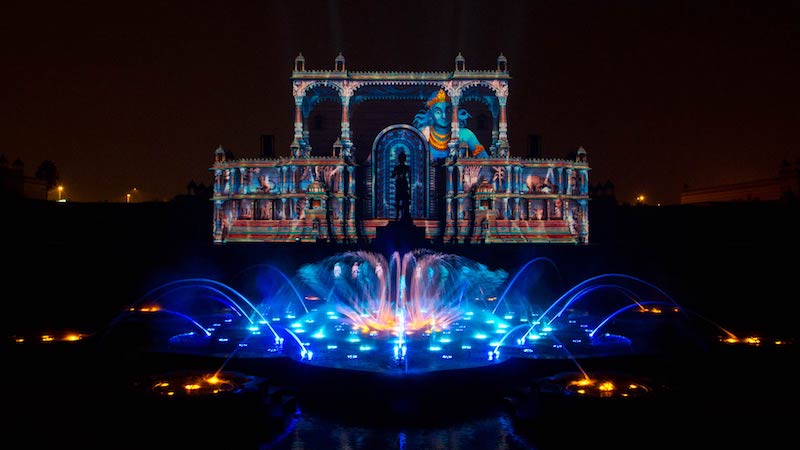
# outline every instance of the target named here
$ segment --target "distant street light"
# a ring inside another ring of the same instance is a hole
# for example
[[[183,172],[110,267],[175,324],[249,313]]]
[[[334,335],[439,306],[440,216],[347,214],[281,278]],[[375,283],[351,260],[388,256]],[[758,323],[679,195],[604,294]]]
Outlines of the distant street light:
[[[126,203],[130,203],[131,198],[131,194],[129,193],[127,193],[126,196]]]
[[[57,189],[58,191],[58,201],[60,202],[62,199],[63,186],[59,185]]]

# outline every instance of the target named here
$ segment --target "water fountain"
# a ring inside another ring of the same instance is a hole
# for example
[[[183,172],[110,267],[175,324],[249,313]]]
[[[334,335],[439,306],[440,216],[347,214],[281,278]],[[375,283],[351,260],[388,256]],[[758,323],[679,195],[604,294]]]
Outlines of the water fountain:
[[[297,404],[317,397],[338,410],[362,408],[352,398],[369,398],[372,406],[384,401],[388,411],[413,415],[427,408],[439,411],[446,404],[461,404],[465,396],[478,409],[501,398],[517,420],[542,419],[546,410],[562,411],[587,407],[596,413],[609,406],[642,405],[673,390],[666,380],[651,377],[681,357],[707,354],[735,343],[766,344],[757,338],[740,339],[724,328],[681,306],[660,288],[637,277],[615,273],[596,275],[565,289],[556,262],[544,257],[533,258],[512,274],[462,256],[421,249],[388,256],[363,250],[339,253],[299,267],[292,275],[270,264],[257,264],[239,272],[229,284],[206,278],[183,278],[159,285],[132,303],[101,331],[72,341],[89,340],[106,355],[125,355],[125,371],[137,368],[131,393],[147,402],[185,405],[201,398],[237,400],[284,418],[295,415]]]
[[[575,359],[663,352],[679,340],[681,345],[711,345],[699,331],[698,320],[658,287],[632,276],[609,273],[589,278],[551,299],[558,272],[554,261],[543,257],[532,259],[511,277],[504,269],[493,269],[463,256],[416,250],[402,254],[394,252],[389,259],[378,253],[359,251],[341,253],[300,267],[292,278],[269,264],[249,268],[239,275],[240,289],[209,279],[181,279],[156,287],[135,302],[113,322],[106,332],[112,336],[131,323],[147,324],[147,349],[162,352],[215,355],[235,359],[287,357],[302,364],[359,371],[414,373],[497,365],[511,359]],[[714,332],[727,331],[714,326]]]

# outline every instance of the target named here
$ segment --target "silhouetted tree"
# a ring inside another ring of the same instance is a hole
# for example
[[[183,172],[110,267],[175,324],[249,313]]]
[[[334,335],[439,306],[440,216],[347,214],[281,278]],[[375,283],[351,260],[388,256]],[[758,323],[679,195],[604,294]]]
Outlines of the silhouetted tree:
[[[54,162],[50,160],[44,160],[38,167],[35,173],[35,178],[36,178],[45,182],[47,191],[48,192],[54,187],[56,186],[59,180],[59,175],[58,170]]]

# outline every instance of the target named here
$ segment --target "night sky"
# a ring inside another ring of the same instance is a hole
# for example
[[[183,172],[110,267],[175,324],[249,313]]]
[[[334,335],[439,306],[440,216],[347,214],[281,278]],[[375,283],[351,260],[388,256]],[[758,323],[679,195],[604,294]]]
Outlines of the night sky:
[[[1,21],[0,151],[10,162],[21,158],[30,177],[45,158],[53,161],[59,170],[66,197],[73,201],[125,201],[125,194],[136,187],[138,200],[167,200],[185,192],[188,182],[211,184],[212,151],[221,144],[239,157],[258,157],[261,134],[274,134],[277,155],[288,155],[294,111],[290,80],[294,58],[302,51],[308,70],[333,69],[334,58],[342,51],[349,71],[452,71],[456,54],[462,52],[468,69],[494,70],[499,53],[506,55],[511,79],[508,112],[512,156],[526,156],[528,134],[541,135],[543,156],[558,159],[582,146],[588,151],[591,184],[612,181],[619,201],[632,203],[636,194],[645,194],[648,203],[676,204],[683,186],[698,187],[775,177],[782,160],[800,161],[796,140],[799,123],[800,2],[778,1],[446,1],[374,1],[135,1],[27,1],[4,5]]]

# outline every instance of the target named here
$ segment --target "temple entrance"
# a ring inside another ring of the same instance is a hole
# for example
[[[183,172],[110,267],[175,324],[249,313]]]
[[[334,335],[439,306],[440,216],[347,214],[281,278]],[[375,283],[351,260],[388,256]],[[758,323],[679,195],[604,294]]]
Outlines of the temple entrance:
[[[428,148],[422,135],[416,128],[408,125],[398,124],[385,128],[376,138],[373,145],[372,158],[373,201],[375,218],[385,218],[394,219],[398,217],[395,187],[395,181],[391,176],[393,169],[398,163],[398,156],[403,152],[406,156],[406,163],[409,167],[409,184],[410,188],[409,211],[411,219],[423,219],[429,217],[430,197],[429,187],[430,171]]]

